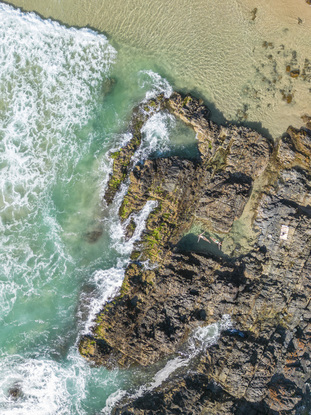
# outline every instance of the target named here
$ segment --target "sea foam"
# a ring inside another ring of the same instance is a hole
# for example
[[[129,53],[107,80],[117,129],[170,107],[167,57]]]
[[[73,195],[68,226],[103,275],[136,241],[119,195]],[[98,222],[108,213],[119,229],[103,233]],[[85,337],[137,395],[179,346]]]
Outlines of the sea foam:
[[[52,21],[44,21],[33,14],[24,14],[5,5],[0,5],[1,24],[0,35],[0,83],[1,93],[0,104],[2,104],[0,132],[1,142],[1,156],[0,160],[1,172],[0,180],[1,200],[1,212],[7,220],[14,219],[17,211],[23,208],[30,209],[47,184],[54,179],[57,170],[64,161],[64,157],[78,161],[81,150],[90,143],[77,143],[75,132],[77,127],[81,128],[87,123],[95,106],[98,95],[94,91],[99,90],[103,80],[107,75],[115,58],[116,53],[104,37],[86,29],[68,29]],[[8,212],[13,205],[14,209]]]
[[[51,207],[51,188],[61,176],[70,176],[74,167],[88,150],[92,139],[92,130],[87,131],[82,138],[75,133],[86,126],[97,105],[103,80],[108,77],[117,53],[104,36],[87,29],[68,29],[55,22],[43,20],[34,14],[25,14],[6,5],[0,4],[0,110],[0,230],[3,236],[0,242],[0,270],[2,277],[0,284],[1,302],[0,318],[7,314],[12,307],[16,293],[16,285],[14,281],[29,291],[33,286],[32,281],[42,269],[48,269],[49,276],[53,275],[53,270],[48,266],[52,263],[56,273],[65,273],[68,256],[61,245],[59,236],[62,229],[55,229],[53,207]],[[45,248],[50,241],[43,242],[47,236],[56,245],[49,250],[58,253],[58,258],[47,256]]]
[[[65,367],[54,361],[48,359],[40,358],[35,359],[29,358],[26,359],[18,355],[13,355],[0,361],[0,408],[1,414],[10,415],[34,414],[39,415],[67,415],[75,413],[80,414],[85,414],[81,407],[81,402],[85,397],[85,380],[88,376],[89,368],[85,365],[83,361],[76,359],[72,365]],[[15,398],[10,395],[9,391],[13,389],[18,390],[18,396]]]

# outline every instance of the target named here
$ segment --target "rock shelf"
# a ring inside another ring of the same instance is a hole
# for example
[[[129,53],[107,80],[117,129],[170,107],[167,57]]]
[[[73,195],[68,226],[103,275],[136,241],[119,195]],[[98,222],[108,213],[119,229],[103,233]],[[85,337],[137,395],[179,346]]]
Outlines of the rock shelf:
[[[177,351],[196,327],[218,322],[225,313],[230,315],[236,331],[222,334],[217,344],[203,352],[190,372],[172,378],[153,391],[135,400],[121,402],[113,414],[302,414],[310,408],[310,392],[308,386],[311,373],[310,353],[311,317],[311,131],[306,128],[298,130],[291,126],[276,144],[250,129],[232,125],[219,127],[209,119],[209,112],[202,102],[192,97],[175,93],[168,99],[160,96],[135,108],[131,123],[132,141],[117,154],[113,154],[114,166],[105,198],[110,204],[122,181],[129,177],[130,185],[119,212],[123,221],[143,207],[148,200],[157,200],[158,206],[148,217],[145,234],[132,253],[132,263],[128,266],[120,295],[104,306],[97,319],[91,335],[82,337],[79,352],[90,361],[110,367],[148,366]],[[141,126],[154,111],[169,111],[194,129],[198,139],[199,158],[190,160],[174,157],[147,159],[133,167],[131,160],[141,140]],[[222,243],[222,253],[216,254],[180,250],[178,242],[196,226]],[[145,259],[154,264],[153,269],[145,269],[142,263]],[[238,223],[246,231],[242,234],[236,231]]]

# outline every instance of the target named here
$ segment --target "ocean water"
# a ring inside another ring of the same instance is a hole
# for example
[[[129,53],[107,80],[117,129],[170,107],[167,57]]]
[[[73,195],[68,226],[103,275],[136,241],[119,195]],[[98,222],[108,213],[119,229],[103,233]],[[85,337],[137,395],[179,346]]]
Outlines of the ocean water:
[[[32,13],[26,14],[0,3],[0,233],[0,413],[14,415],[109,414],[113,406],[123,395],[140,393],[156,386],[174,370],[189,363],[192,356],[204,347],[207,337],[212,344],[217,339],[224,323],[209,328],[194,350],[192,342],[186,349],[187,358],[162,363],[148,373],[141,371],[108,371],[104,368],[91,367],[78,353],[77,346],[81,334],[88,332],[101,305],[118,292],[135,241],[139,240],[147,218],[157,202],[150,201],[134,218],[137,226],[132,239],[125,242],[123,228],[116,213],[127,188],[123,186],[110,208],[102,200],[111,165],[110,153],[131,138],[126,130],[133,106],[163,91],[168,97],[172,91],[171,84],[142,59],[136,58],[132,68],[126,75],[119,59],[119,53],[103,35],[88,29],[69,28],[43,19]],[[141,159],[150,155],[192,153],[195,148],[195,134],[168,114],[156,114],[143,128],[143,142],[136,158]]]
[[[127,79],[136,64],[138,70],[143,60],[145,69],[152,69],[168,79],[174,88],[193,92],[208,104],[216,121],[223,122],[227,121],[241,122],[275,138],[283,134],[290,124],[300,128],[302,122],[300,117],[306,113],[310,115],[311,99],[311,7],[303,0],[223,0],[219,2],[212,0],[156,0],[147,3],[143,0],[5,0],[15,5],[39,12],[42,16],[54,18],[67,24],[82,27],[87,25],[105,33],[118,49],[120,78]],[[286,69],[289,65],[291,70],[300,69],[300,76],[294,79]]]

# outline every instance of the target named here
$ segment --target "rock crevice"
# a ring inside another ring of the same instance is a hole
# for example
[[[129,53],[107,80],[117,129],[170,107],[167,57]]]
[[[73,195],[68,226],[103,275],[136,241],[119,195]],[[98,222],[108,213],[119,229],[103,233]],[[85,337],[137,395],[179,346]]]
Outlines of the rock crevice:
[[[311,192],[311,130],[290,128],[276,144],[248,128],[233,126],[218,126],[209,120],[209,111],[200,100],[175,93],[168,100],[161,96],[136,108],[132,120],[133,140],[115,156],[113,172],[105,198],[109,204],[123,179],[129,177],[130,185],[119,212],[123,221],[142,208],[148,200],[156,200],[159,204],[149,216],[142,239],[133,252],[119,296],[105,306],[97,318],[92,334],[81,339],[80,352],[89,360],[108,367],[152,364],[178,351],[196,327],[217,322],[226,314],[231,316],[235,331],[223,332],[217,344],[200,354],[191,372],[174,377],[143,397],[121,403],[114,414],[303,414],[310,406],[308,383],[310,379],[311,289]],[[131,168],[131,157],[138,147],[141,126],[152,112],[169,111],[196,130],[200,157],[196,160],[169,157],[145,160]],[[146,269],[141,263],[147,259],[154,264],[153,269]]]

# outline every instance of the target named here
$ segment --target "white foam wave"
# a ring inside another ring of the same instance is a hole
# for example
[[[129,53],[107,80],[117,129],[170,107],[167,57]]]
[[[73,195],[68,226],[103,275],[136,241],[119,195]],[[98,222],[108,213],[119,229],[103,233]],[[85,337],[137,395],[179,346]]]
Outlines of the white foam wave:
[[[0,30],[0,87],[1,93],[0,104],[2,108],[0,132],[1,142],[0,165],[0,213],[6,213],[6,219],[14,220],[17,212],[26,207],[31,209],[42,193],[55,177],[56,170],[62,168],[67,159],[79,159],[84,143],[79,143],[75,136],[75,129],[86,124],[96,104],[96,90],[100,88],[103,79],[107,75],[115,56],[115,51],[108,43],[106,38],[89,30],[68,29],[54,22],[42,20],[34,14],[24,14],[3,4],[0,7],[0,19],[2,23]]]
[[[66,367],[52,360],[24,358],[18,355],[14,355],[0,360],[0,410],[1,414],[19,415],[29,414],[44,415],[70,415],[73,413],[84,415],[85,413],[81,406],[81,402],[85,397],[85,379],[88,375],[89,368],[81,359],[77,358]],[[18,390],[16,399],[9,394],[12,389]]]
[[[197,328],[193,334],[189,339],[188,343],[188,347],[190,354],[190,360],[196,355],[212,345],[216,343],[222,331],[223,331],[232,327],[231,319],[229,315],[224,315],[220,321],[216,323],[206,326]]]
[[[126,395],[126,391],[120,389],[110,395],[107,400],[106,403],[105,407],[102,409],[101,413],[105,415],[110,415],[113,408],[116,404],[119,401]]]
[[[162,384],[165,380],[169,378],[169,376],[179,368],[184,367],[188,365],[190,360],[189,358],[183,358],[179,356],[175,358],[168,361],[164,368],[158,371],[151,382],[144,385],[139,388],[138,391],[134,394],[133,398],[137,398],[142,396],[145,393],[154,389]]]
[[[143,70],[139,72],[139,84],[140,88],[147,90],[145,97],[146,101],[151,99],[162,93],[163,93],[166,98],[169,98],[173,92],[173,89],[167,80],[159,75],[159,74],[150,70]]]
[[[125,268],[117,268],[113,267],[106,270],[98,270],[94,273],[92,277],[92,281],[96,287],[96,293],[92,293],[92,299],[89,308],[89,312],[88,316],[83,333],[89,333],[97,314],[100,312],[104,304],[106,303],[115,296],[116,296],[122,284],[124,277]]]
[[[152,115],[146,122],[143,126],[141,131],[142,133],[142,141],[141,145],[138,150],[134,155],[133,159],[136,163],[140,160],[146,159],[151,154],[162,154],[170,150],[171,146],[170,137],[170,133],[174,128],[176,124],[176,120],[173,115],[167,113],[159,112]]]
[[[157,206],[158,202],[153,200],[148,200],[143,208],[140,212],[132,214],[124,224],[119,223],[119,226],[116,226],[117,230],[112,233],[113,246],[122,256],[126,255],[128,258],[131,253],[133,249],[135,243],[140,240],[142,232],[145,228],[146,221],[149,215],[156,206]],[[136,226],[132,237],[127,241],[124,240],[125,230],[130,220],[133,220]],[[123,237],[120,241],[120,236]]]
[[[229,315],[224,315],[219,322],[206,326],[197,328],[189,339],[180,355],[168,361],[165,367],[156,373],[151,383],[141,386],[134,396],[135,397],[142,396],[145,392],[150,391],[159,386],[174,372],[178,369],[189,365],[190,361],[196,356],[214,344],[216,344],[222,331],[227,329],[232,326],[231,320]]]
[[[60,238],[61,229],[58,229],[54,213],[46,211],[51,202],[51,194],[53,186],[60,177],[70,177],[74,168],[88,150],[93,136],[92,130],[88,127],[83,134],[76,135],[77,130],[81,131],[87,124],[95,109],[100,96],[102,83],[108,76],[117,52],[109,45],[106,37],[87,29],[69,29],[55,22],[43,20],[34,14],[25,14],[7,5],[0,4],[0,184],[0,230],[2,234],[0,242],[0,271],[4,281],[18,281],[19,288],[29,291],[33,285],[31,281],[37,277],[43,276],[47,279],[58,274],[65,274],[70,257],[66,254]],[[3,282],[1,290],[1,316],[5,315],[12,307],[16,293],[14,284]]]
[[[132,237],[127,242],[125,239],[125,233],[126,223],[122,226],[117,213],[119,210],[113,207],[110,210],[110,217],[107,221],[107,225],[109,229],[112,247],[118,252],[117,267],[112,267],[106,270],[96,270],[92,276],[91,281],[96,287],[96,292],[92,294],[92,299],[89,306],[89,314],[84,329],[84,333],[88,333],[94,323],[95,318],[102,308],[104,304],[117,295],[124,279],[125,267],[129,263],[130,255],[136,242],[140,240],[142,232],[145,228],[146,221],[150,213],[157,205],[157,201],[148,201],[141,211],[136,214],[130,215],[136,224],[136,228]],[[125,186],[121,189],[114,202],[118,207],[128,187]]]

